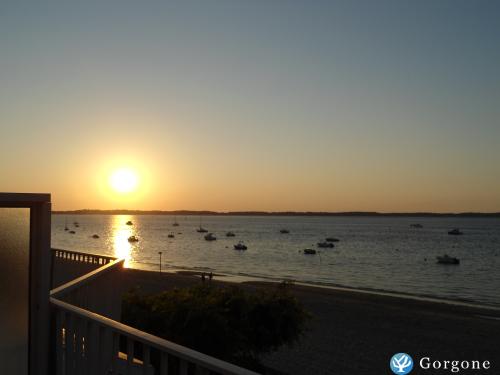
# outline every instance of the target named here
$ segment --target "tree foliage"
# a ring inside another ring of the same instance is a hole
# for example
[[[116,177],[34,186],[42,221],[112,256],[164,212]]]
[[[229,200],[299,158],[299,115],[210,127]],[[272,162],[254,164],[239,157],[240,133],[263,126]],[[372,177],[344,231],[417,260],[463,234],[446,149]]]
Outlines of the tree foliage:
[[[244,358],[256,359],[259,355],[276,349],[285,344],[290,344],[297,340],[303,332],[308,315],[302,306],[288,291],[287,285],[283,284],[276,288],[265,290],[247,291],[239,287],[218,287],[210,285],[202,285],[189,288],[175,289],[149,296],[143,296],[136,290],[127,293],[124,299],[122,314],[124,323],[166,339],[196,350],[216,357],[241,363]]]

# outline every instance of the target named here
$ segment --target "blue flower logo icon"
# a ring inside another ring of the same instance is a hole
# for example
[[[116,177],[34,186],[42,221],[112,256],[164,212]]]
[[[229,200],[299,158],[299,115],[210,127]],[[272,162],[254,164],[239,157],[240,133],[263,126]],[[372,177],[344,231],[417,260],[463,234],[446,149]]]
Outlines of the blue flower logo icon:
[[[413,367],[413,361],[410,355],[403,353],[398,353],[393,355],[390,361],[390,367],[393,373],[399,375],[404,375],[410,373]]]

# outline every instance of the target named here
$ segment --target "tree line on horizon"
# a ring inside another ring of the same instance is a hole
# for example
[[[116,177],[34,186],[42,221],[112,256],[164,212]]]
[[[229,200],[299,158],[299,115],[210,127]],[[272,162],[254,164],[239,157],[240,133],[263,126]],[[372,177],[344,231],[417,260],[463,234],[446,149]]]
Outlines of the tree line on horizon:
[[[139,210],[117,209],[108,210],[92,209],[80,209],[78,210],[55,210],[51,212],[55,214],[90,215],[97,214],[124,215],[165,215],[188,216],[197,216],[201,215],[212,216],[302,216],[372,216],[405,217],[409,216],[418,217],[500,217],[500,212],[494,212],[490,213],[480,212],[444,213],[434,212],[412,212],[390,213],[363,211],[334,212],[300,211],[233,211],[223,212],[203,210],[174,210],[170,211],[160,210]]]

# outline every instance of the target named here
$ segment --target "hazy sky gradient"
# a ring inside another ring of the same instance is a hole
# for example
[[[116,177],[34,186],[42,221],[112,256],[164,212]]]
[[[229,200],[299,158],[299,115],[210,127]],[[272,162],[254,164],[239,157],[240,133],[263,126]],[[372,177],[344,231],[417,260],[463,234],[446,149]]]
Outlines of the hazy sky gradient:
[[[491,1],[228,1],[97,1],[0,5],[0,191],[52,192],[54,209],[101,208],[244,210],[381,211],[500,211],[500,2]],[[143,183],[139,193],[126,198],[112,196],[102,186],[112,168],[126,165],[139,169]]]

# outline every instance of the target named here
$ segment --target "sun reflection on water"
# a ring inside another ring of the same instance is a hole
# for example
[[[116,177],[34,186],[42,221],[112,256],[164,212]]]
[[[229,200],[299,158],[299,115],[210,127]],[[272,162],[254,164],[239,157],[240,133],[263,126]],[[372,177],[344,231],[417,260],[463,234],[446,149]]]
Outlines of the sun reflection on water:
[[[132,220],[132,217],[128,215],[118,215],[114,216],[113,231],[112,236],[113,240],[114,256],[118,258],[124,258],[125,260],[124,267],[129,267],[131,262],[133,246],[128,240],[129,237],[136,234],[133,228],[133,226],[127,225],[127,221]]]

